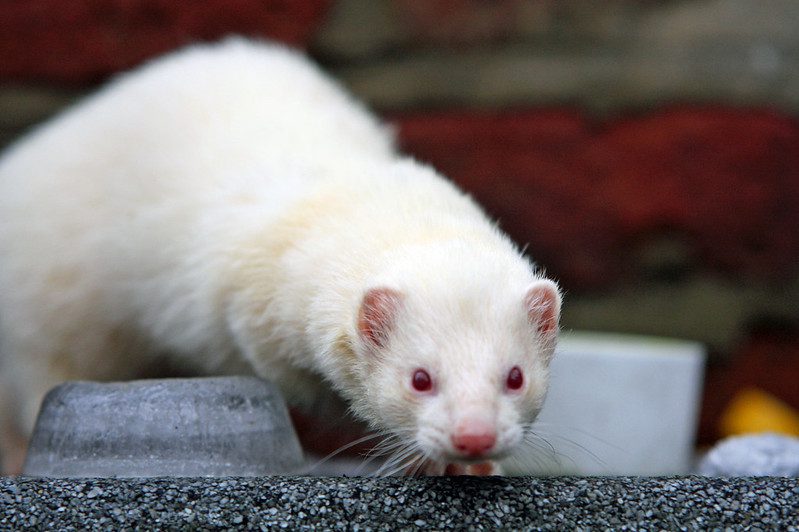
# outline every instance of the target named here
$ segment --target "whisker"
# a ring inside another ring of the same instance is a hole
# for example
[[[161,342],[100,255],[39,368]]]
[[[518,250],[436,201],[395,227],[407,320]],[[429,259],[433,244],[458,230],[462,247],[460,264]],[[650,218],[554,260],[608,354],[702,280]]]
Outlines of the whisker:
[[[518,471],[522,471],[526,474],[533,472],[533,474],[540,473],[545,473],[544,463],[543,463],[538,455],[529,455],[522,455],[524,456],[516,455],[511,455],[505,460],[508,462]]]
[[[550,460],[556,465],[560,465],[559,453],[550,451],[546,446],[540,444],[540,442],[525,440],[525,442],[529,448],[536,452],[527,454],[530,458],[534,457],[538,460],[541,460],[545,457]],[[541,465],[543,465],[542,461]]]
[[[543,450],[547,450],[553,454],[558,454],[557,451],[551,443],[546,438],[532,430],[528,430],[524,436],[525,441],[534,441],[542,443],[545,447],[539,447]],[[531,440],[528,438],[535,438],[535,440]]]
[[[415,463],[420,457],[420,456],[415,449],[411,449],[411,458],[403,463],[402,463],[396,467],[388,473],[385,473],[381,476],[389,477],[403,470],[405,470]]]
[[[538,467],[543,471],[551,471],[553,466],[559,470],[563,470],[563,463],[561,458],[564,458],[573,464],[573,460],[567,455],[560,452],[545,438],[542,435],[530,432],[525,436],[524,441],[529,447],[538,451],[535,455],[527,454],[525,458],[536,461],[534,465]]]
[[[409,476],[417,476],[420,470],[428,459],[424,454],[420,454],[419,456],[418,454],[418,462],[413,469],[409,474]]]
[[[591,450],[579,443],[564,436],[560,435],[550,435],[550,438],[556,438],[571,446],[573,448],[577,450],[581,451],[594,460],[598,464],[603,466],[607,466],[606,462]]]
[[[401,458],[407,450],[406,444],[402,446],[391,452],[388,456],[380,466],[375,472],[375,476],[381,476],[384,471],[388,469],[393,468],[396,464]]]
[[[357,439],[342,446],[332,452],[309,466],[305,470],[306,474],[316,469],[344,451],[367,441],[375,439],[385,435],[377,431],[376,433],[369,434]]]
[[[611,442],[590,433],[578,427],[566,425],[535,421],[531,426],[535,427],[548,428],[552,429],[553,428],[565,429],[574,432],[610,447],[618,451],[625,452],[625,449]]]
[[[410,456],[417,452],[417,444],[412,441],[407,443],[407,445],[400,449],[395,453],[380,467],[376,473],[377,476],[391,476],[384,473],[385,471],[396,467],[396,465],[407,459]],[[395,469],[392,474],[397,471]]]
[[[541,431],[540,427],[545,424],[536,424],[534,432],[531,427],[527,434],[533,434],[544,441],[546,441],[549,446],[553,448],[554,453],[566,457],[574,464],[574,460],[567,455],[557,452],[549,441],[543,438],[544,433],[550,440],[558,440],[566,444],[571,448],[578,451],[591,458],[596,463],[603,466],[607,466],[606,462],[590,449],[578,442],[566,436],[559,434],[555,434]],[[601,442],[601,439],[595,437],[596,441]],[[610,446],[620,450],[618,447],[609,444]]]
[[[370,461],[378,457],[392,454],[398,452],[405,447],[409,443],[396,435],[392,435],[376,446],[368,451],[365,455]]]
[[[357,469],[355,474],[359,474],[375,460],[380,457],[398,452],[401,449],[406,445],[396,434],[390,434],[376,446],[365,453],[364,459]],[[376,474],[375,470],[370,474]]]
[[[414,443],[409,443],[400,451],[396,453],[395,458],[395,462],[401,461],[412,455],[416,452],[416,447]]]

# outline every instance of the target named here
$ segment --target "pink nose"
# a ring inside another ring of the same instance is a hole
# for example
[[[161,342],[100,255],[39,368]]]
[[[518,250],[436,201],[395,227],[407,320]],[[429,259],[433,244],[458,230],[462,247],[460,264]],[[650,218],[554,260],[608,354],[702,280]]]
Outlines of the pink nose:
[[[467,431],[455,433],[451,435],[451,440],[453,445],[458,452],[470,457],[478,457],[490,451],[494,446],[496,442],[496,433],[492,430],[483,430],[485,431],[473,432]]]

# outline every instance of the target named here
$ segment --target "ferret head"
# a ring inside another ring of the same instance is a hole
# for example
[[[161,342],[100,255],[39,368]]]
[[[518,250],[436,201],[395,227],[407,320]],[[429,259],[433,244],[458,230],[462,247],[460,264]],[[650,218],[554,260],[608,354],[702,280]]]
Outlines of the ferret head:
[[[561,300],[557,285],[549,280],[533,276],[525,264],[525,269],[478,261],[482,264],[463,264],[450,271],[418,272],[411,277],[400,274],[385,282],[369,286],[362,295],[357,316],[357,355],[366,378],[361,381],[364,388],[363,401],[354,407],[380,428],[393,433],[425,458],[439,462],[475,462],[501,458],[511,453],[523,440],[525,431],[540,411],[547,390],[549,362],[555,348]],[[446,257],[445,262],[452,263],[453,257]]]

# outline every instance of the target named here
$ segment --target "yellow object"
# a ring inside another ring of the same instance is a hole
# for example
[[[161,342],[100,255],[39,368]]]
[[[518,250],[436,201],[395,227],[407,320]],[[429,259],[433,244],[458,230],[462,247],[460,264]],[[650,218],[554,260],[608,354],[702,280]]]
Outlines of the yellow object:
[[[799,411],[793,408],[772,395],[755,388],[747,388],[735,395],[723,413],[720,420],[720,431],[724,437],[749,433],[755,433],[770,432],[793,436],[799,436]]]

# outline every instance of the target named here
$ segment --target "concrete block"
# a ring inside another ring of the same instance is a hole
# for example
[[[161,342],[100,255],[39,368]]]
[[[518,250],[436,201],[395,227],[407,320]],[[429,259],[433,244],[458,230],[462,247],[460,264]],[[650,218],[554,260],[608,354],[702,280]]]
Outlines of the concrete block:
[[[45,398],[36,425],[22,475],[54,477],[258,476],[299,471],[303,464],[302,452],[284,402],[274,385],[253,377],[218,377],[210,378],[147,380],[119,383],[68,382],[53,389]]]
[[[539,442],[530,449],[529,461],[535,474],[622,475],[654,475],[689,474],[692,469],[705,355],[704,347],[698,343],[669,339],[600,333],[563,333],[551,369],[551,383],[547,400],[534,428]]]

